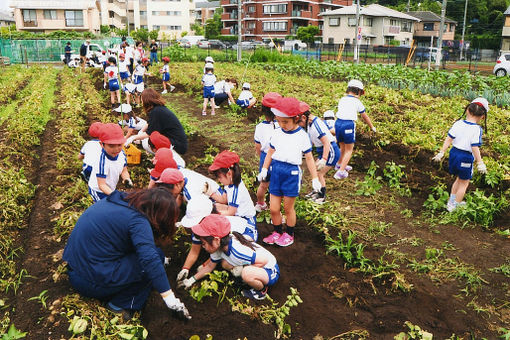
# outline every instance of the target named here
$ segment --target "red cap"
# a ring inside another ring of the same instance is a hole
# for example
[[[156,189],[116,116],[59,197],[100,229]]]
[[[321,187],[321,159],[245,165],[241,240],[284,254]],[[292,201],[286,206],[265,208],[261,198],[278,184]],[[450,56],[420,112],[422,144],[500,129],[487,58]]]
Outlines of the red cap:
[[[195,235],[200,236],[210,236],[222,238],[228,235],[231,230],[231,226],[229,220],[224,216],[216,214],[211,214],[202,219],[202,220],[199,224],[192,227],[192,231]]]
[[[158,183],[175,184],[180,183],[178,182],[184,181],[184,177],[180,171],[174,168],[166,168],[161,174],[159,178],[156,182]]]
[[[177,164],[173,158],[173,154],[171,149],[167,148],[162,148],[156,152],[154,161],[155,167],[150,173],[151,177],[159,178],[164,170],[168,168],[172,168],[177,169]]]
[[[91,124],[88,130],[88,134],[92,137],[95,138],[99,138],[101,134],[101,130],[103,127],[103,123],[99,122],[95,122]]]
[[[145,57],[143,58],[142,58],[141,62],[144,63],[149,61],[149,59]]]
[[[168,57],[163,57],[162,60],[166,62],[169,62],[170,60],[170,58]]]
[[[307,111],[309,111],[310,107],[306,102],[301,101],[299,104],[300,113],[302,114],[306,112]]]
[[[301,114],[300,101],[293,97],[285,97],[279,100],[278,100],[274,107],[270,110],[277,116],[286,118],[293,117],[297,116]]]
[[[125,57],[125,54],[124,53],[120,53],[119,56],[120,57]]]
[[[102,143],[109,144],[124,144],[126,140],[125,140],[123,131],[121,127],[117,124],[115,123],[106,123],[108,124],[103,124],[103,127],[99,130],[101,131],[100,135],[100,139]]]
[[[274,92],[269,92],[263,97],[262,101],[262,105],[263,105],[270,108],[274,107],[278,100],[279,100],[283,97],[278,93]]]
[[[240,159],[240,157],[234,152],[232,152],[228,150],[224,150],[216,156],[213,162],[209,168],[209,171],[212,172],[217,170],[221,168],[228,168],[232,167],[235,163],[239,163]]]
[[[168,138],[157,131],[155,131],[151,133],[149,138],[152,144],[155,146],[156,150],[160,149],[161,148],[171,148],[171,143],[169,139]]]

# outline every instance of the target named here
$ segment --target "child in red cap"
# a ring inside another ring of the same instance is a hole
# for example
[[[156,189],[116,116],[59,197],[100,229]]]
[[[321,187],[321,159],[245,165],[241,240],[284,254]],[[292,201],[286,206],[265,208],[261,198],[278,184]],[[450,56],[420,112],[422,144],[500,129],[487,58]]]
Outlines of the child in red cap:
[[[258,157],[259,155],[259,172],[260,172],[269,148],[269,142],[275,130],[279,128],[278,124],[275,120],[275,116],[272,112],[271,109],[282,96],[278,93],[274,92],[269,92],[263,97],[262,104],[262,112],[265,118],[265,119],[256,126],[254,135],[255,145],[255,150]],[[269,209],[265,201],[265,196],[269,186],[269,174],[265,180],[260,182],[256,193],[257,201],[254,209],[258,212]]]
[[[100,136],[100,143],[102,148],[101,153],[97,161],[93,165],[90,177],[88,182],[89,192],[95,202],[111,194],[116,188],[120,176],[126,185],[133,186],[127,167],[127,161],[126,156],[122,148],[125,142],[124,134],[119,124],[109,123],[102,126]]]
[[[161,75],[162,73],[162,77],[163,89],[162,94],[166,94],[167,92],[167,86],[171,87],[170,88],[170,92],[171,92],[176,88],[168,83],[170,81],[169,64],[170,60],[169,57],[163,57],[162,59],[164,63],[163,67],[160,70]]]
[[[206,262],[198,271],[195,275],[179,282],[178,286],[189,288],[198,280],[204,277],[209,273],[213,271],[217,264],[221,262],[223,268],[230,270],[236,276],[240,276],[244,282],[252,288],[241,291],[244,296],[254,299],[261,300],[266,298],[268,287],[272,286],[278,281],[280,274],[279,268],[275,257],[266,249],[245,237],[241,233],[231,230],[231,224],[225,216],[213,214],[202,219],[200,223],[192,227],[193,234],[199,237],[203,247],[210,255],[210,261]]]
[[[210,189],[205,193],[216,201],[215,207],[221,215],[238,216],[245,218],[250,223],[255,226],[256,224],[255,216],[256,212],[249,193],[241,178],[241,171],[239,165],[240,157],[234,152],[224,150],[216,156],[212,164],[209,168],[209,172],[213,173],[217,179],[224,187],[225,193],[214,192]]]
[[[93,139],[85,143],[82,147],[78,156],[78,159],[83,160],[82,170],[81,174],[84,180],[88,183],[92,169],[92,165],[96,163],[101,153],[102,148],[100,144],[99,137],[101,133],[101,129],[104,125],[100,122],[93,122],[89,128],[88,133]]]
[[[158,180],[159,180],[162,173],[165,169],[170,168],[177,169],[177,165],[174,159],[173,160],[173,155],[172,151],[168,148],[160,148],[156,153],[154,158],[153,163],[155,167],[150,172],[150,180],[148,188],[153,188]]]
[[[150,75],[150,73],[146,71],[149,64],[149,59],[145,58],[141,59],[141,63],[137,64],[133,72],[133,83],[136,87],[135,96],[136,105],[140,105],[140,96],[144,89],[144,76],[146,75]]]
[[[109,57],[108,62],[109,66],[106,67],[104,71],[104,89],[107,83],[110,91],[111,103],[112,109],[113,109],[117,98],[119,105],[121,104],[120,93],[120,88],[118,76],[118,69],[116,63],[116,57]]]
[[[119,73],[121,81],[121,83],[127,82],[130,76],[129,68],[128,67],[129,63],[125,60],[125,55],[124,53],[120,53],[119,56]]]
[[[321,187],[312,153],[312,145],[307,134],[298,124],[301,118],[302,110],[299,99],[289,97],[278,100],[272,109],[280,126],[274,133],[270,141],[270,147],[261,170],[257,177],[260,182],[267,179],[269,166],[271,166],[271,177],[269,187],[271,216],[275,232],[262,240],[268,244],[276,244],[283,247],[293,244],[294,240],[294,228],[296,224],[296,213],[294,207],[296,198],[299,194],[301,183],[302,171],[300,167],[304,153],[308,170],[312,178],[312,186],[314,190],[320,191]],[[287,228],[283,233],[281,207],[282,199],[287,220]]]

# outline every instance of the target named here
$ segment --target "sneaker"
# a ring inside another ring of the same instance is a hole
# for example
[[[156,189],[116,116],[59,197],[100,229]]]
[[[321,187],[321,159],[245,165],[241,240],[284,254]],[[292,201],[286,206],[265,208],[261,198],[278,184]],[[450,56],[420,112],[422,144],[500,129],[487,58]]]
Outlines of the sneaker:
[[[448,212],[450,212],[454,211],[457,206],[457,203],[454,201],[448,201],[447,204],[446,208]]]
[[[162,94],[166,94],[167,92],[167,90],[165,90],[160,93]]]
[[[215,115],[215,112],[213,111],[212,110],[211,115]]]
[[[352,170],[352,166],[347,165],[345,168],[346,171],[348,172]]]
[[[242,295],[251,299],[262,300],[266,298],[267,296],[267,287],[265,287],[261,290],[255,290],[254,288],[248,289],[246,289],[242,291]]]
[[[325,203],[325,196],[317,196],[313,198],[312,197],[312,201],[317,204],[321,204]]]
[[[175,86],[171,85],[170,86],[170,91],[171,93],[174,89],[175,91]]]
[[[124,320],[129,321],[133,316],[132,312],[129,311],[121,308],[117,306],[110,302],[108,302],[106,306],[107,309],[116,314],[121,314]]]
[[[312,199],[318,196],[318,192],[314,190],[312,191],[306,195],[305,194],[305,198]]]
[[[164,266],[168,266],[170,264],[171,258],[169,257],[165,257],[164,260]]]
[[[206,116],[207,115],[206,111],[202,111],[202,116]]]
[[[294,241],[294,237],[289,235],[289,234],[285,232],[274,242],[278,245],[282,247],[286,247],[292,245]]]
[[[267,244],[275,244],[277,241],[282,235],[281,235],[275,231],[273,233],[263,239],[263,242]]]
[[[268,209],[268,207],[266,203],[264,201],[264,204],[262,205],[257,202],[255,206],[255,210],[258,212],[260,212]]]
[[[336,179],[343,179],[347,178],[349,174],[348,173],[347,171],[338,170],[334,175],[333,177]]]

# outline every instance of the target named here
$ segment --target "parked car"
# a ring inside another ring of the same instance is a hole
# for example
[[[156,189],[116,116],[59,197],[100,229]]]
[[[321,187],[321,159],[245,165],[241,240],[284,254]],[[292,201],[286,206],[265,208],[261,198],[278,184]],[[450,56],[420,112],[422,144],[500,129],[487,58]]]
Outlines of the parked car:
[[[203,36],[186,36],[182,38],[181,37],[181,41],[185,41],[185,42],[189,43],[190,46],[194,46],[197,45],[198,41],[203,40],[206,38]]]
[[[209,41],[204,39],[205,40],[201,40],[197,42],[197,47],[206,49],[209,48],[210,48],[210,44]]]
[[[88,46],[86,58],[89,59],[96,57],[98,57],[102,54],[104,50],[103,49],[100,45],[96,44],[89,44]],[[72,53],[70,59],[72,60],[77,59],[75,58],[80,59],[80,57],[79,53]],[[61,54],[60,56],[61,60],[65,62],[65,54]]]
[[[505,53],[500,56],[496,62],[496,64],[494,67],[493,72],[497,77],[505,76],[509,74],[510,74],[510,53]]]
[[[285,51],[292,50],[304,50],[307,48],[307,44],[303,42],[300,40],[285,40],[284,43],[284,49]]]
[[[244,41],[242,42],[241,43],[241,49],[244,50],[254,49],[256,47],[251,43],[253,42],[248,41]],[[234,44],[233,46],[232,44],[232,49],[237,50],[238,46],[238,44]]]
[[[415,60],[420,61],[428,61],[430,56],[431,61],[435,61],[438,54],[438,49],[434,47],[430,48],[417,48],[415,54]]]
[[[184,39],[180,39],[177,41],[179,46],[185,48],[189,48],[191,47],[191,43],[188,40]]]
[[[227,48],[226,44],[219,40],[209,40],[209,48],[214,49],[223,49]]]

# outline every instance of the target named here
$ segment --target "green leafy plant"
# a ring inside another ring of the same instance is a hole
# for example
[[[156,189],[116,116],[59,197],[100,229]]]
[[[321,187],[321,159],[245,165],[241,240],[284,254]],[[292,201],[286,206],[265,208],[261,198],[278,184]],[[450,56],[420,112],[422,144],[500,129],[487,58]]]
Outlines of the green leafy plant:
[[[48,297],[47,294],[48,290],[44,290],[37,296],[32,297],[26,300],[29,301],[38,301],[45,309],[47,308],[46,301]]]
[[[15,328],[14,324],[11,324],[7,332],[8,333],[1,334],[1,340],[12,340],[25,338],[27,334],[27,332],[23,332]]]
[[[355,185],[358,189],[356,192],[357,195],[370,196],[375,194],[382,186],[381,180],[381,176],[376,176],[376,172],[378,168],[377,164],[373,161],[372,161],[363,181],[362,182],[357,180]]]
[[[396,340],[421,339],[426,340],[432,340],[433,338],[433,334],[422,329],[417,325],[412,324],[409,320],[404,323],[407,328],[408,328],[407,332],[401,332],[393,338]]]
[[[503,274],[505,276],[510,278],[510,259],[508,259],[506,263],[501,265],[498,267],[490,268],[489,270],[492,272]]]
[[[383,170],[384,177],[388,182],[390,188],[396,189],[402,196],[406,196],[411,197],[411,192],[408,186],[401,183],[401,180],[408,178],[404,171],[405,165],[396,165],[393,161],[391,162],[386,162],[386,166]]]

